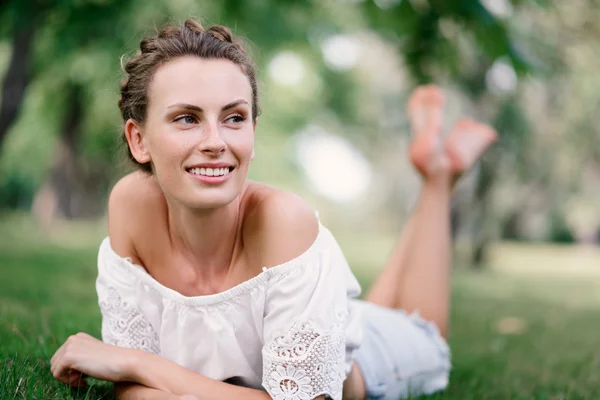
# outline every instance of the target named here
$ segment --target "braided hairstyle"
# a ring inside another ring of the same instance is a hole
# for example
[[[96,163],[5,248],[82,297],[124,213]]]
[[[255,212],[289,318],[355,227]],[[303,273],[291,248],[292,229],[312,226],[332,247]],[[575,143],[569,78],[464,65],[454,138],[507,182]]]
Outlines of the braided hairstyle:
[[[244,74],[248,77],[252,91],[252,118],[254,123],[259,113],[255,65],[240,42],[232,37],[231,31],[224,26],[216,25],[205,30],[199,21],[194,19],[188,19],[180,26],[167,26],[161,29],[156,36],[145,37],[140,43],[140,50],[122,66],[125,77],[121,80],[120,90],[119,107],[124,122],[130,119],[142,124],[147,117],[148,95],[149,86],[154,74],[160,66],[174,59],[185,56],[193,56],[205,59],[226,59],[239,66]],[[150,162],[141,164],[135,160],[127,143],[127,139],[123,131],[122,138],[128,150],[129,159],[143,171],[152,174],[152,167]]]

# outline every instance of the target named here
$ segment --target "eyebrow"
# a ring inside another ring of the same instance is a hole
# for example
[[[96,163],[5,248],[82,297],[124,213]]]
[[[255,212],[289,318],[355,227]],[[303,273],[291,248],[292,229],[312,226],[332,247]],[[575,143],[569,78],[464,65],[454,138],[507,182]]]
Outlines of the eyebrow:
[[[195,105],[184,103],[177,103],[166,107],[169,108],[182,108],[190,110],[199,112],[203,112],[202,108]],[[245,100],[241,99],[232,102],[222,107],[221,111],[223,111],[228,110],[237,106],[241,104],[250,104]]]

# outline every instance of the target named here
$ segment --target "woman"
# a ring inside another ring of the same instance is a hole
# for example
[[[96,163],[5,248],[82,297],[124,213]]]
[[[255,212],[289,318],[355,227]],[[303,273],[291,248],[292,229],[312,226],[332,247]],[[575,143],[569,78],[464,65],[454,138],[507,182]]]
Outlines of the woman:
[[[124,122],[124,136],[131,158],[141,169],[119,180],[109,198],[109,237],[104,240],[99,250],[97,287],[102,315],[102,342],[82,332],[70,337],[50,360],[54,377],[67,384],[80,385],[82,374],[115,382],[118,398],[176,398],[192,395],[199,399],[241,398],[245,399],[382,398],[390,399],[439,391],[446,388],[450,366],[449,351],[445,340],[449,303],[449,200],[454,181],[475,162],[496,137],[492,129],[471,121],[460,121],[444,143],[441,137],[443,98],[437,87],[418,88],[410,99],[408,109],[414,134],[409,157],[424,179],[420,201],[402,233],[391,260],[364,301],[354,299],[361,291],[335,239],[301,198],[246,179],[253,155],[254,136],[257,125],[258,107],[255,73],[250,59],[225,27],[215,26],[205,31],[197,21],[189,20],[181,27],[169,27],[140,43],[141,51],[126,64],[119,103]]]

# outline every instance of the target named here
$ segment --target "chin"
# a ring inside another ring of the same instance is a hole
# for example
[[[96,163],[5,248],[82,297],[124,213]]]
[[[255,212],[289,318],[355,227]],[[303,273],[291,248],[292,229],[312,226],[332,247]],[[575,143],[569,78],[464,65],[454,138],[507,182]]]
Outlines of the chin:
[[[194,209],[214,209],[226,206],[235,200],[240,195],[241,191],[239,190],[234,190],[231,187],[227,188],[208,188],[199,190],[195,190],[191,196],[185,196],[188,198],[183,203]]]
[[[220,184],[208,184],[191,181],[187,175],[184,180],[179,180],[172,177],[165,177],[163,189],[174,200],[178,203],[187,208],[197,210],[209,210],[227,206],[241,195],[246,179],[241,179],[241,176],[233,176],[227,181]]]

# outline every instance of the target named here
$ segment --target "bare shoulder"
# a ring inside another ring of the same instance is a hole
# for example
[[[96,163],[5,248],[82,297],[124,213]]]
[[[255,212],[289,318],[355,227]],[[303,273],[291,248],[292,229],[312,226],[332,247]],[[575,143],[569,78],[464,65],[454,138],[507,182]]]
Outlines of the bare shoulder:
[[[109,234],[111,241],[111,245],[118,254],[135,255],[134,237],[138,237],[137,233],[149,229],[152,225],[157,223],[159,214],[155,211],[164,208],[164,196],[155,178],[139,171],[126,175],[117,182],[111,191],[108,203],[108,214]]]
[[[297,257],[309,249],[316,239],[319,229],[319,223],[313,209],[300,197],[290,192],[280,190],[264,185],[257,185],[251,191],[244,216],[243,233],[244,246],[251,262],[256,265],[271,267],[287,262]]]

